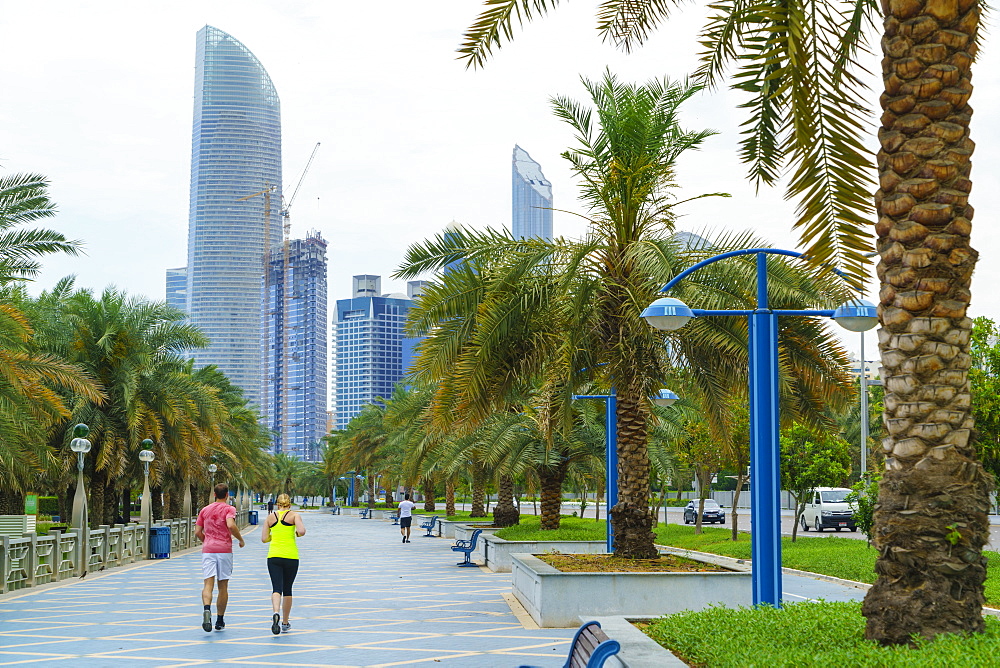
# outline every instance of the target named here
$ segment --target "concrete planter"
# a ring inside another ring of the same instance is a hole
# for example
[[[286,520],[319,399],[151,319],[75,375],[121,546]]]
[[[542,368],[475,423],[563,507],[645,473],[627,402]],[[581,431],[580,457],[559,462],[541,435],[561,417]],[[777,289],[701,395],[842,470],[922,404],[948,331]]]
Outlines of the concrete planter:
[[[511,555],[513,593],[540,627],[576,627],[580,617],[607,616],[656,616],[686,610],[701,610],[711,605],[752,606],[751,572],[691,573],[562,573],[529,553]]]
[[[456,535],[456,528],[460,525],[468,525],[487,526],[492,524],[492,519],[488,518],[473,520],[447,520],[439,517],[435,530],[438,536],[451,539],[459,538]]]
[[[486,566],[495,572],[511,572],[512,566],[512,554],[519,553],[537,554],[548,552],[557,552],[569,554],[586,554],[606,553],[606,541],[510,541],[491,535],[483,535],[479,538],[484,541],[482,554]]]

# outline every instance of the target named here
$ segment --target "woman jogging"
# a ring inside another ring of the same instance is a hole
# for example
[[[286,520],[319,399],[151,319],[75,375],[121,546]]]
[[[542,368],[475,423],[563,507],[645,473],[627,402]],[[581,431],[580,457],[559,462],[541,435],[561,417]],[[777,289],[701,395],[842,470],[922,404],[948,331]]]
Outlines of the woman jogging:
[[[289,616],[292,605],[292,586],[299,567],[299,560],[296,539],[305,535],[306,531],[300,514],[290,509],[291,504],[290,497],[286,494],[280,494],[277,499],[278,510],[268,515],[264,524],[261,536],[262,542],[270,544],[267,560],[268,570],[272,584],[272,593],[271,597],[273,612],[271,631],[276,635],[290,630]],[[281,611],[279,627],[279,606]]]

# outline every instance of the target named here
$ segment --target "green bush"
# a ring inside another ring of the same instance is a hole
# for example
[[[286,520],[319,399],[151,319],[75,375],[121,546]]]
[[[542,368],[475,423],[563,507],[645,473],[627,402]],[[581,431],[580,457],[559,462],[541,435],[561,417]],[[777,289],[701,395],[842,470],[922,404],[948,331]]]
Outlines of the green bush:
[[[683,499],[669,498],[665,500],[664,505],[668,507],[683,507],[687,505],[690,500],[688,499]]]
[[[58,497],[52,496],[43,496],[38,498],[38,513],[51,516],[60,514]]]
[[[65,533],[69,528],[68,524],[60,522],[61,523],[45,522],[38,522],[36,525],[35,533],[40,536],[45,535],[49,535],[50,531],[57,530]]]
[[[986,666],[995,665],[1000,648],[1000,619],[986,616],[986,633],[965,637],[951,635],[941,636],[931,641],[918,640],[917,647],[884,647],[864,639],[864,619],[860,613],[860,602],[803,602],[786,604],[780,611],[772,608],[746,609],[713,608],[697,612],[682,612],[655,620],[643,629],[648,635],[691,665],[719,668],[755,666],[774,668],[845,666],[901,667]]]

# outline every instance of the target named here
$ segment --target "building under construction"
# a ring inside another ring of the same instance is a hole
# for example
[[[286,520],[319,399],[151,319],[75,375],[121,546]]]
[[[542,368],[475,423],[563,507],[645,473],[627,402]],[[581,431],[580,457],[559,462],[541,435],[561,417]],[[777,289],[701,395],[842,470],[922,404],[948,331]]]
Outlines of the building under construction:
[[[272,246],[268,264],[269,273],[264,282],[266,297],[263,349],[265,376],[261,396],[265,398],[264,414],[268,428],[275,432],[273,450],[307,461],[318,461],[321,457],[321,439],[327,432],[327,273],[326,242],[318,232],[312,232],[304,239],[289,240],[286,251],[282,243]]]

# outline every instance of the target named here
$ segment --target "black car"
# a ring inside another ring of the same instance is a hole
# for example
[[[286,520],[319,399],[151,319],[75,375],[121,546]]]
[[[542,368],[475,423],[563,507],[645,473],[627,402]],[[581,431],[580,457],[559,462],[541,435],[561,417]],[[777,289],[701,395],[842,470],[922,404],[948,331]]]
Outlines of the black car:
[[[702,517],[702,523],[718,523],[723,524],[725,521],[725,512],[715,500],[711,499],[705,499]],[[691,524],[696,523],[699,501],[694,499],[684,509],[683,519],[685,524]]]

